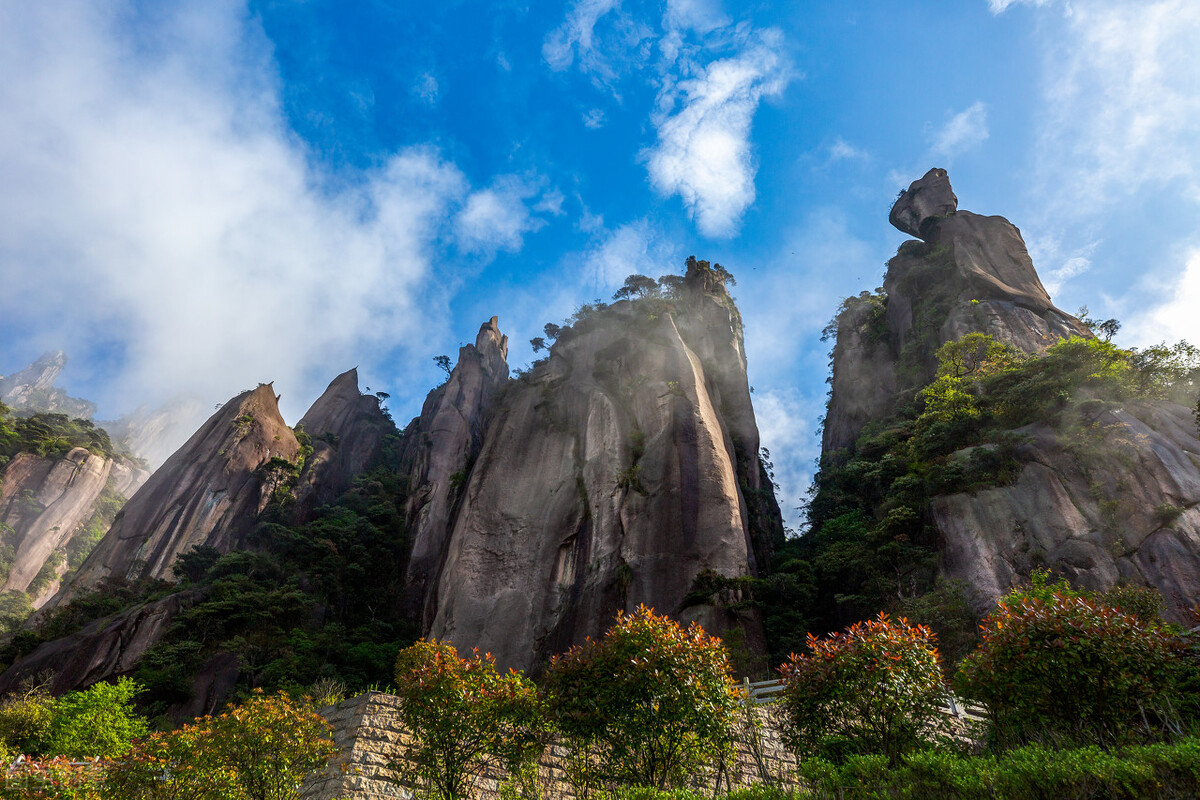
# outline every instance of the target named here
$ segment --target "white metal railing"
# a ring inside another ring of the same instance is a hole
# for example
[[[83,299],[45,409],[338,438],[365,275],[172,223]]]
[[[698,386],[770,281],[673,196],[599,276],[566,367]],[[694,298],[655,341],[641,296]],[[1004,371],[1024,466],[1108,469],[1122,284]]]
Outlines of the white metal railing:
[[[775,702],[784,690],[784,682],[780,679],[752,682],[746,677],[740,685],[748,701],[758,704],[765,704]],[[986,712],[983,708],[976,705],[966,703],[948,692],[939,707],[942,712],[961,719],[978,720],[986,720]]]

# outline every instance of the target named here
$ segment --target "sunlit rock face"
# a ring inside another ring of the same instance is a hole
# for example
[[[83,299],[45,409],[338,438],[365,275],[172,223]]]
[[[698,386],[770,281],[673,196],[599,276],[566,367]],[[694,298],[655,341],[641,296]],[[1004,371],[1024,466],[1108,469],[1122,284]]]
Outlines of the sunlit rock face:
[[[492,652],[503,666],[532,668],[587,636],[601,635],[615,613],[645,604],[721,633],[737,628],[750,650],[763,650],[761,625],[752,613],[735,614],[706,601],[685,607],[685,598],[704,569],[729,577],[752,574],[781,530],[778,511],[763,478],[745,368],[740,319],[723,286],[706,267],[693,265],[672,308],[622,300],[561,333],[549,356],[492,400],[485,436],[469,469],[455,481],[448,502],[452,507],[436,583],[422,604],[430,635]]]
[[[91,419],[96,410],[96,405],[89,401],[68,396],[65,391],[53,386],[67,364],[67,356],[62,350],[46,352],[30,365],[8,376],[0,376],[0,402],[19,412],[26,413],[62,413],[74,418]]]
[[[65,551],[97,511],[97,502],[107,486],[118,500],[133,493],[148,477],[148,472],[124,458],[99,455],[77,446],[61,458],[43,457],[30,453],[20,453],[0,470],[0,524],[6,528],[5,538],[13,547],[12,560],[0,591],[28,592],[34,608],[40,607],[58,588],[60,578],[68,568]]]
[[[1088,410],[1056,427],[1040,424],[1017,430],[1020,475],[1013,485],[934,498],[928,511],[941,543],[943,573],[973,587],[980,612],[1041,564],[1052,566],[1081,586],[1101,589],[1119,582],[1153,586],[1164,592],[1173,616],[1200,596],[1200,443],[1190,408],[1161,400]],[[935,377],[937,348],[968,333],[984,332],[1024,353],[1036,353],[1071,336],[1093,337],[1081,321],[1055,307],[1040,281],[1018,229],[1002,217],[961,212],[945,171],[934,169],[901,194],[890,215],[892,225],[923,240],[905,242],[889,263],[882,293],[848,299],[837,319],[831,394],[823,437],[823,456],[828,459],[842,458],[868,423],[888,417]],[[1080,430],[1091,432],[1082,445]]]
[[[491,419],[494,402],[508,381],[507,337],[500,333],[497,316],[481,326],[474,344],[461,347],[457,363],[444,384],[429,393],[419,416],[405,429],[401,461],[408,478],[409,492],[405,507],[411,551],[406,578],[408,613],[426,630],[432,622],[432,604],[426,603],[443,565],[454,517],[466,478],[479,454]]]
[[[49,603],[53,606],[66,602],[78,592],[96,586],[105,577],[174,579],[171,568],[178,556],[201,544],[226,552],[240,545],[270,500],[270,487],[262,468],[274,458],[295,462],[300,448],[295,436],[280,416],[276,397],[269,383],[231,399],[158,469],[120,512],[109,531],[80,568],[74,579]]]

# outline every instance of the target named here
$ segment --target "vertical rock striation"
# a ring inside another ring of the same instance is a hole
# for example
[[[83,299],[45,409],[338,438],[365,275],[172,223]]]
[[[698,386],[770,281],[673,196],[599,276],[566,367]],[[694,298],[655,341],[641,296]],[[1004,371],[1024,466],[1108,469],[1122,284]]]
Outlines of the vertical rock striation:
[[[698,576],[707,569],[730,579],[755,572],[755,540],[770,541],[775,521],[759,519],[746,494],[763,490],[757,435],[746,382],[740,318],[720,281],[706,263],[694,261],[673,305],[623,300],[563,331],[544,362],[508,387],[497,402],[475,463],[461,481],[437,582],[424,607],[432,636],[491,651],[501,665],[529,669],[587,636],[601,634],[614,613],[643,603],[684,619],[695,618],[717,633],[738,627],[751,651],[762,649],[761,626],[751,613],[737,618],[701,599],[691,608],[684,603]]]
[[[10,566],[0,591],[28,592],[36,609],[57,587],[58,580],[68,567],[64,552],[95,512],[96,504],[106,487],[122,498],[131,494],[148,477],[145,471],[119,457],[109,458],[76,446],[62,458],[41,457],[30,453],[20,453],[0,471],[0,525],[6,526],[5,540],[13,548]]]
[[[68,601],[75,593],[95,586],[109,574],[130,579],[151,578],[172,579],[171,567],[179,555],[200,544],[226,551],[237,546],[252,528],[271,497],[262,469],[275,457],[294,462],[300,449],[296,437],[280,416],[271,384],[263,384],[230,400],[197,431],[185,445],[167,460],[123,508],[105,537],[84,562],[72,582],[50,601],[51,607]]]
[[[494,400],[508,380],[507,350],[509,341],[499,330],[497,317],[492,317],[478,332],[475,343],[460,348],[457,364],[444,384],[429,393],[420,415],[405,429],[401,468],[408,475],[410,489],[405,508],[411,551],[406,581],[408,613],[426,629],[432,623],[433,606],[428,602],[442,565],[455,511],[470,471],[481,449]]]

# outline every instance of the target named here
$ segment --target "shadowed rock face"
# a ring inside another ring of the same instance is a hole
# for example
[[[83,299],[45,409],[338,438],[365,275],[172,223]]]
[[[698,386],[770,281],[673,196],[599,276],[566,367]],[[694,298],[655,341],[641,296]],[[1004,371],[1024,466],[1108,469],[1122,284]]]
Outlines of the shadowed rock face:
[[[145,484],[122,509],[108,533],[83,564],[73,580],[47,605],[51,607],[65,602],[77,592],[94,586],[107,576],[172,579],[171,566],[179,555],[198,545],[208,545],[224,552],[237,546],[256,521],[269,500],[269,491],[260,468],[276,457],[294,462],[300,449],[295,436],[279,415],[277,400],[269,383],[229,400]]]
[[[903,232],[918,238],[927,239],[930,228],[940,220],[955,214],[958,200],[952,189],[946,170],[934,167],[901,194],[895,203],[889,215],[889,223]]]
[[[178,613],[192,605],[199,596],[194,590],[174,594],[151,603],[140,605],[116,615],[97,620],[74,634],[42,644],[32,652],[15,662],[0,678],[0,695],[15,688],[24,680],[49,671],[55,673],[49,690],[57,695],[120,675],[131,673],[150,647],[161,639]]]
[[[757,439],[745,376],[740,321],[722,286],[704,286],[712,273],[692,269],[676,313],[651,314],[646,307],[624,301],[562,333],[547,359],[498,398],[478,456],[461,487],[438,580],[427,607],[431,636],[491,651],[502,666],[529,669],[587,636],[601,635],[614,613],[644,604],[686,620],[695,618],[719,634],[735,623],[743,629],[749,649],[762,648],[761,628],[753,617],[734,620],[710,606],[682,607],[698,573],[708,568],[730,578],[754,572],[754,538],[773,523],[752,519],[745,493],[763,491]]]
[[[384,436],[395,428],[381,410],[378,397],[360,394],[356,368],[336,377],[298,423],[312,439],[313,452],[309,455],[297,489],[297,518],[307,519],[318,506],[333,502],[378,455]]]
[[[109,459],[82,448],[75,448],[61,459],[40,457],[29,453],[20,453],[0,471],[0,522],[12,529],[6,537],[16,545],[13,562],[0,591],[29,591],[35,578],[54,554],[62,551],[93,515],[96,503],[106,486],[123,497],[131,493],[149,476],[145,471],[121,459]],[[68,568],[64,560],[56,570],[51,582],[42,587],[31,600],[36,608],[57,589],[57,579]]]
[[[452,520],[466,477],[481,449],[493,401],[508,379],[507,338],[499,330],[497,316],[482,325],[474,344],[462,347],[455,367],[445,384],[429,393],[421,413],[405,430],[401,467],[409,476],[410,493],[405,510],[412,547],[406,579],[409,614],[426,628],[432,623],[432,605],[427,612],[426,602],[443,562]]]
[[[1200,595],[1200,447],[1191,410],[1170,402],[1126,403],[1124,407],[1085,411],[1056,429],[1040,424],[1013,432],[1025,441],[1017,449],[1022,471],[1014,485],[932,499],[929,515],[941,541],[943,572],[975,589],[980,612],[1041,564],[1051,564],[1081,586],[1100,589],[1121,581],[1157,587],[1167,598],[1173,614]],[[895,226],[926,241],[904,243],[889,264],[883,294],[849,299],[839,317],[833,359],[833,388],[824,430],[823,451],[827,457],[852,446],[866,423],[885,418],[935,376],[937,348],[970,332],[984,332],[1026,353],[1036,353],[1070,336],[1093,336],[1078,319],[1054,307],[1038,277],[1018,230],[1003,217],[986,217],[952,209],[953,193],[944,172],[934,169],[898,199],[890,218]]]

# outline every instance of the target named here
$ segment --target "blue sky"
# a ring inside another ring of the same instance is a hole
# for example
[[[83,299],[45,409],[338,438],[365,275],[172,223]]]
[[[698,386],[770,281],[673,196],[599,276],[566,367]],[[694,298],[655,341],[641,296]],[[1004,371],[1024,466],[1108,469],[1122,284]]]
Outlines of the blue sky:
[[[785,508],[798,506],[811,475],[825,393],[827,345],[818,336],[842,297],[880,284],[885,262],[904,238],[885,219],[897,191],[934,165],[948,168],[963,209],[1006,216],[1021,228],[1057,305],[1122,319],[1126,346],[1200,336],[1200,60],[1200,6],[1190,0],[732,3],[715,0],[441,3],[66,0],[0,4],[0,372],[15,370],[50,347],[69,351],[65,387],[100,402],[103,417],[189,391],[214,404],[257,382],[273,380],[292,422],[336,372],[357,364],[365,386],[385,390],[402,425],[440,376],[431,356],[454,352],[494,313],[510,338],[513,367],[532,359],[527,340],[593,298],[608,298],[627,274],[677,272],[690,254],[724,263],[737,277],[760,428],[775,457]]]

